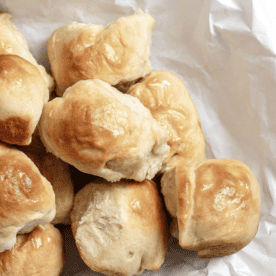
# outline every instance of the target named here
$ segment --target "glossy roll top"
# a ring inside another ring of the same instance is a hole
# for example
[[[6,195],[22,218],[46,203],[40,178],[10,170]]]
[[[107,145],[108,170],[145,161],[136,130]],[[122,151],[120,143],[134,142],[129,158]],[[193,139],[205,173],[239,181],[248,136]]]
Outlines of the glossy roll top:
[[[238,251],[248,244],[254,237],[257,231],[259,222],[261,204],[261,200],[258,182],[251,171],[246,165],[239,161],[228,159],[219,159],[217,160],[209,160],[202,163],[194,169],[183,166],[178,166],[165,174],[162,179],[162,192],[164,195],[167,208],[174,219],[174,223],[172,231],[178,232],[179,242],[183,248],[191,250],[197,250],[200,257],[211,257],[222,256],[232,254]]]
[[[42,176],[37,168],[31,160],[23,153],[15,149],[9,148],[0,143],[0,252],[11,248],[15,242],[15,237],[17,233],[30,233],[39,223],[49,223],[54,217],[56,212],[55,205],[55,196],[51,184]]]
[[[60,231],[50,224],[46,224],[44,227],[40,225],[36,228],[31,233],[22,235],[17,235],[15,244],[13,248],[2,253],[0,253],[0,276],[13,276],[17,275],[24,276],[58,276],[61,274],[64,264],[65,255],[63,238]]]
[[[127,93],[139,99],[143,105],[149,109],[153,117],[157,120],[159,124],[167,129],[169,136],[168,144],[170,147],[170,154],[164,161],[163,169],[174,166],[179,162],[182,164],[191,165],[198,163],[204,160],[205,156],[205,143],[200,122],[195,105],[191,98],[189,93],[184,83],[175,75],[168,71],[153,71],[152,73],[145,77],[136,84],[130,87]]]
[[[120,18],[108,25],[106,28],[100,25],[87,24],[74,22],[70,24],[61,27],[54,32],[48,42],[48,53],[52,71],[57,83],[57,95],[62,96],[66,89],[81,80],[92,79],[100,79],[112,85],[131,81],[144,76],[152,70],[149,57],[150,56],[151,36],[155,20],[149,15],[139,11],[138,14]]]

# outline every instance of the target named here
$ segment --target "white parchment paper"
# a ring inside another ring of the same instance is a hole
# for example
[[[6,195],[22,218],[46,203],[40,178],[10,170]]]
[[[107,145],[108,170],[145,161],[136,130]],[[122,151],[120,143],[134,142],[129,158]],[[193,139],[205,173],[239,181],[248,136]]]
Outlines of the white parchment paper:
[[[142,275],[168,275],[255,276],[276,276],[276,270],[276,64],[276,2],[272,0],[131,0],[42,0],[38,1],[24,0],[0,0],[0,10],[13,13],[13,22],[27,38],[31,51],[39,62],[49,68],[46,43],[52,32],[59,27],[74,21],[106,25],[119,17],[133,14],[140,7],[155,18],[156,24],[152,38],[151,59],[154,70],[170,70],[185,82],[196,105],[205,137],[207,150],[207,158],[230,158],[240,160],[251,168],[259,182],[262,198],[261,216],[258,233],[252,242],[238,253],[231,256],[206,260],[199,259],[195,253],[181,249],[174,238],[170,240],[170,247],[164,264],[157,272],[147,271]],[[62,276],[77,276],[100,275],[91,271],[82,261],[76,249],[69,226],[63,231],[66,239],[66,263]]]

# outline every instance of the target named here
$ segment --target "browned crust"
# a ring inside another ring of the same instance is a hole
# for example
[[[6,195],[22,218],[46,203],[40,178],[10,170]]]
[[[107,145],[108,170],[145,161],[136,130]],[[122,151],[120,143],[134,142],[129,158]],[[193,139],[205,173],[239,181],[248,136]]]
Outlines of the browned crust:
[[[62,41],[63,32],[67,32],[69,37],[72,25],[68,25],[67,30],[64,26],[55,31],[48,42],[48,52],[52,70],[58,85],[58,89],[57,93],[61,96],[67,88],[81,80],[94,79],[100,79],[112,85],[116,85],[120,82],[128,82],[144,76],[149,73],[152,69],[149,58],[150,52],[151,33],[154,26],[154,19],[149,15],[141,12],[135,15],[120,18],[106,27],[98,28],[80,28],[77,32],[76,36],[69,42],[63,44],[55,41]],[[55,49],[60,46],[61,52]],[[60,64],[53,64],[56,62],[60,62]]]
[[[154,71],[140,80],[141,81],[131,87],[127,93],[139,99],[143,105],[149,109],[152,115],[158,122],[158,123],[166,128],[169,134],[170,140],[167,142],[171,149],[169,155],[164,161],[164,163],[169,162],[172,156],[176,154],[181,158],[181,162],[187,165],[201,162],[205,152],[205,143],[200,122],[195,105],[191,98],[189,93],[184,83],[175,75],[168,71]],[[174,166],[174,164],[170,164],[169,166]]]
[[[40,173],[31,160],[22,153],[14,149],[10,149],[6,148],[6,152],[2,153],[0,148],[0,210],[1,224],[6,225],[7,223],[11,225],[25,219],[34,212],[44,212],[44,210],[48,210],[54,205],[54,194],[50,184]]]
[[[2,108],[0,108],[0,140],[7,143],[21,145],[29,145],[31,142],[31,138],[39,119],[39,115],[41,114],[47,91],[46,84],[39,70],[34,65],[20,57],[15,55],[0,55],[0,88],[2,91],[0,97],[0,104]],[[13,99],[18,98],[18,103],[14,104]],[[29,106],[32,105],[28,110],[25,106]]]
[[[2,120],[0,120],[0,140],[7,143],[21,145],[29,145],[31,141],[31,138],[32,132],[30,129],[31,120],[30,119],[26,119],[19,116],[13,115],[15,116],[10,116],[9,118]]]
[[[136,158],[135,163],[134,171],[138,171],[140,166],[135,165],[141,162],[141,155],[167,137],[165,130],[157,124],[155,120],[139,115],[133,111],[116,96],[117,90],[109,85],[99,80],[87,80],[81,81],[68,89],[63,98],[57,98],[46,104],[43,110],[39,127],[41,134],[42,140],[48,150],[65,161],[73,165],[84,172],[88,172],[94,170],[102,170],[106,164],[106,168],[112,168],[112,163],[107,163],[108,161],[117,160],[116,168],[117,172],[124,174],[129,167],[124,164],[126,159],[133,160]],[[141,142],[148,132],[146,144],[145,145]],[[127,98],[131,96],[125,95],[121,95]],[[109,93],[113,89],[115,93]]]
[[[178,207],[182,209],[179,226],[185,229],[184,234],[180,239],[180,243],[183,248],[190,250],[197,250],[200,257],[205,258],[220,256],[225,256],[237,252],[247,245],[254,237],[257,233],[259,221],[261,205],[259,187],[256,179],[251,171],[246,165],[239,161],[228,159],[220,159],[216,160],[208,160],[202,163],[195,171],[195,179],[190,179],[191,169],[187,169],[186,176],[178,181],[182,181],[179,185],[185,186],[185,179],[188,178],[187,182],[192,181],[195,183],[194,194],[193,199],[194,207],[192,211],[185,211],[185,202]],[[186,215],[190,216],[188,223],[183,219]]]

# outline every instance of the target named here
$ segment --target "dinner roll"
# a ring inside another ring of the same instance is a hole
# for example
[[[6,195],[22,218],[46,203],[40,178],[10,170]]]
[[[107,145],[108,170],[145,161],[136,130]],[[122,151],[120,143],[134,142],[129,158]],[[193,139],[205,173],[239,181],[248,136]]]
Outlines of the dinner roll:
[[[16,149],[10,148],[0,143],[0,252],[13,247],[16,241],[16,233],[22,234],[31,232],[38,224],[44,224],[50,222],[55,216],[56,211],[55,206],[55,196],[51,184],[41,174],[33,162],[23,153]]]
[[[163,161],[169,153],[169,148],[167,144],[168,136],[166,129],[161,126],[152,117],[148,109],[143,106],[137,99],[129,95],[123,94],[108,84],[100,80],[85,80],[77,83],[68,89],[62,98],[56,98],[45,105],[40,121],[39,128],[41,138],[48,151],[85,173],[96,175],[111,181],[119,181],[122,177],[141,181],[145,179],[152,179],[160,169]]]
[[[172,232],[178,232],[179,240],[179,244],[184,248],[190,250],[196,250],[200,258],[206,258],[229,255],[237,252],[247,245],[254,237],[257,231],[259,222],[261,204],[261,200],[258,182],[250,169],[246,165],[239,161],[228,159],[206,160],[195,168],[180,165],[166,172],[161,179],[162,191],[168,211],[174,219],[172,227]]]
[[[73,185],[70,174],[69,165],[60,159],[55,157],[53,154],[45,152],[39,152],[24,151],[27,156],[33,161],[38,168],[41,174],[52,184],[53,190],[55,194],[56,212],[56,217],[50,222],[53,224],[70,224],[70,213],[72,209],[73,205],[74,195],[74,190]]]
[[[17,55],[28,61],[36,67],[37,67],[43,77],[50,92],[54,89],[54,85],[55,85],[53,77],[48,74],[43,66],[38,64],[30,52],[27,40],[11,21],[12,15],[8,13],[0,13],[0,28],[1,32],[0,41],[0,55],[3,54]]]
[[[0,140],[7,143],[21,145],[27,145],[31,143],[32,135],[37,125],[41,115],[44,104],[48,101],[49,95],[45,82],[37,68],[29,62],[19,56],[11,55],[0,55],[0,135]]]
[[[63,238],[60,231],[50,224],[46,224],[44,227],[40,225],[34,229],[31,233],[17,236],[16,238],[16,242],[13,248],[4,252],[0,253],[0,276],[13,276],[17,275],[24,276],[58,276],[61,274],[64,264],[65,255]]]
[[[70,24],[61,27],[54,32],[48,42],[48,55],[54,77],[57,83],[56,93],[61,97],[66,89],[80,80],[93,79],[100,79],[112,85],[132,81],[146,75],[151,72],[152,68],[150,62],[150,58],[151,36],[155,21],[151,16],[140,11],[137,14],[120,18],[110,24],[106,27],[99,25],[87,24],[74,22]]]
[[[168,144],[170,147],[170,154],[164,161],[163,170],[175,166],[177,162],[181,162],[181,164],[191,165],[203,161],[205,157],[205,143],[200,122],[194,102],[193,102],[185,85],[177,76],[168,71],[155,71],[144,78],[138,83],[130,87],[127,93],[139,99],[143,105],[149,109],[152,115],[158,122],[161,125],[167,129],[170,138]]]
[[[146,180],[140,183],[129,181],[122,181],[115,183],[109,183],[100,179],[94,183],[90,183],[77,193],[74,202],[73,210],[71,214],[73,234],[75,238],[77,247],[82,258],[87,265],[93,270],[108,275],[133,275],[142,273],[145,269],[156,270],[163,264],[168,245],[168,235],[166,219],[161,200],[158,193],[156,185],[153,181]]]

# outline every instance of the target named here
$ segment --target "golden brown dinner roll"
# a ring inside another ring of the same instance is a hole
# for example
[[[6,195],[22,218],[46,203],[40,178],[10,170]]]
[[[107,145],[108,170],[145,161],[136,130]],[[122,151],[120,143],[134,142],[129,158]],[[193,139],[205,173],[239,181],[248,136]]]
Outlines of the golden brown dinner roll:
[[[11,21],[12,15],[8,13],[2,13],[0,16],[0,28],[1,32],[0,41],[0,55],[3,54],[17,55],[28,61],[38,68],[44,79],[50,92],[54,89],[54,81],[53,77],[48,74],[43,66],[38,64],[30,52],[27,40]]]
[[[60,159],[55,157],[53,154],[43,151],[39,152],[35,152],[24,150],[25,154],[33,161],[38,168],[40,172],[51,184],[53,188],[55,195],[56,210],[56,214],[55,218],[50,222],[53,224],[70,224],[70,213],[73,207],[74,193],[73,183],[72,182],[69,169],[69,165]]]
[[[56,210],[56,214],[55,218],[50,222],[53,224],[70,224],[70,213],[73,206],[74,192],[73,183],[71,178],[71,174],[69,169],[69,165],[60,159],[55,157],[53,154],[47,152],[40,138],[39,133],[37,127],[32,138],[32,142],[30,145],[26,146],[17,147],[19,150],[24,152],[35,164],[38,168],[40,172],[51,184],[53,188],[55,194]]]
[[[179,232],[179,244],[184,248],[190,250],[196,250],[201,258],[206,258],[229,255],[237,252],[247,245],[254,237],[257,231],[259,222],[261,203],[260,193],[258,183],[251,170],[242,162],[229,159],[206,160],[195,168],[180,165],[166,172],[161,179],[162,189],[167,209],[174,219],[172,230]]]
[[[56,98],[45,105],[39,126],[41,138],[48,151],[85,173],[96,175],[111,181],[119,181],[122,177],[142,181],[146,179],[152,179],[161,166],[163,161],[169,153],[169,148],[167,144],[168,136],[166,129],[161,126],[152,117],[148,109],[143,106],[137,99],[129,95],[123,94],[108,84],[100,80],[85,80],[77,83],[68,89],[62,98]]]
[[[0,136],[0,140],[7,143],[21,145],[26,145],[30,144],[32,135],[38,123],[42,112],[43,106],[48,100],[49,94],[45,82],[37,68],[29,62],[18,56],[12,55],[0,55]]]
[[[87,265],[93,270],[108,275],[133,275],[142,273],[145,269],[156,270],[163,264],[168,245],[168,236],[166,220],[161,200],[158,193],[156,185],[153,181],[146,180],[140,183],[129,181],[122,181],[112,184],[100,179],[94,183],[90,183],[77,193],[74,202],[73,210],[71,214],[73,234],[75,238],[77,247],[82,258]]]
[[[56,92],[60,97],[64,93],[66,89],[80,80],[93,79],[100,79],[112,85],[132,81],[148,74],[152,69],[149,58],[150,54],[151,36],[155,20],[149,15],[139,11],[138,14],[120,18],[107,26],[106,28],[100,25],[87,24],[74,22],[70,24],[61,27],[54,32],[48,42],[48,53],[52,71],[57,84]]]
[[[40,225],[34,229],[31,233],[17,236],[16,238],[16,242],[13,248],[4,252],[0,253],[0,275],[3,276],[51,276],[58,276],[61,274],[64,264],[65,255],[63,238],[59,230],[50,224],[46,224],[44,227]]]
[[[22,234],[31,232],[38,224],[44,224],[50,222],[55,216],[56,211],[55,206],[55,196],[52,187],[45,177],[42,176],[33,162],[23,153],[16,149],[10,148],[0,143],[0,252],[13,247],[16,241],[16,233]]]
[[[168,144],[171,148],[169,156],[164,161],[164,169],[174,166],[177,162],[181,162],[181,164],[191,165],[203,161],[205,157],[205,143],[200,122],[194,102],[193,102],[185,85],[177,76],[168,71],[155,71],[144,78],[138,83],[134,85],[128,90],[128,94],[138,98],[144,106],[149,109],[153,117],[157,120],[160,125],[164,126],[167,130],[170,138]]]

